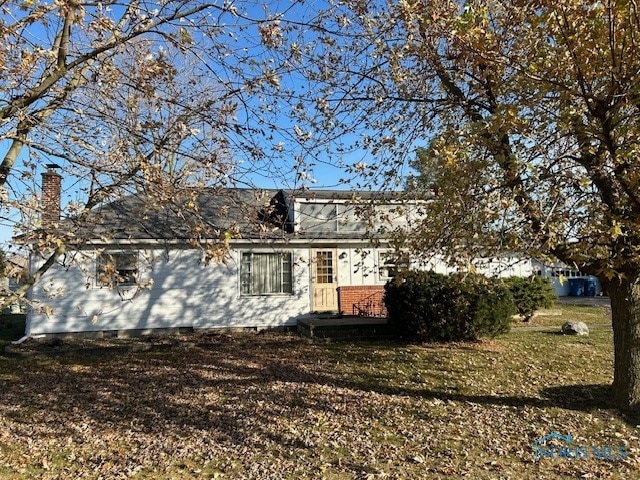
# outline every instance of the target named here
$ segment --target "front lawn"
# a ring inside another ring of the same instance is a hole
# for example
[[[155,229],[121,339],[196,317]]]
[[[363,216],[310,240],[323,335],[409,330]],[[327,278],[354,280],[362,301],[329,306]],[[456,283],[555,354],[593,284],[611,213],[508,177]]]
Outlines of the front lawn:
[[[602,306],[573,305],[557,303],[552,309],[538,311],[535,316],[528,322],[519,321],[514,323],[514,326],[555,327],[559,329],[562,324],[567,321],[583,321],[591,328],[611,327],[611,308]]]
[[[609,408],[607,389],[612,373],[611,329],[597,327],[588,338],[568,337],[534,329],[518,330],[490,341],[473,344],[411,346],[392,342],[310,342],[292,334],[205,334],[181,337],[54,344],[39,347],[37,357],[22,359],[0,358],[0,478],[159,478],[326,479],[509,478],[640,478],[640,454],[636,422]],[[553,432],[572,436],[573,445],[589,453],[589,458],[543,458],[535,463],[533,441]],[[617,458],[621,447],[628,458]]]

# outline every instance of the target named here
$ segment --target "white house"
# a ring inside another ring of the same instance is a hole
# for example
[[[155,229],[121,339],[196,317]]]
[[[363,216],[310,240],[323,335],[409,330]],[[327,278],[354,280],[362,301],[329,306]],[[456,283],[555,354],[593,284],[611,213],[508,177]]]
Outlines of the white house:
[[[28,295],[33,306],[28,313],[26,335],[76,332],[137,331],[171,328],[277,327],[294,325],[301,319],[320,312],[375,316],[381,314],[383,286],[395,268],[409,266],[410,258],[396,256],[382,237],[374,241],[366,235],[367,228],[385,223],[393,228],[402,228],[413,210],[392,194],[340,191],[303,191],[226,189],[201,192],[196,199],[200,214],[223,232],[231,229],[237,233],[227,240],[229,249],[218,261],[206,261],[206,251],[193,244],[184,220],[168,209],[148,210],[140,197],[130,196],[94,209],[84,234],[92,240],[60,258]],[[487,272],[499,271],[504,275],[530,275],[538,267],[530,260],[506,259],[498,265],[486,264],[481,268]],[[434,260],[419,266],[445,273],[451,270],[444,262]],[[374,211],[360,211],[358,205],[375,199]],[[30,263],[31,271],[37,270],[44,260],[33,257]]]
[[[29,299],[34,306],[28,313],[26,334],[103,331],[144,330],[165,328],[270,327],[295,325],[298,320],[315,312],[336,312],[353,313],[362,299],[378,295],[378,310],[358,313],[379,314],[382,288],[394,266],[390,252],[383,242],[375,248],[365,236],[366,222],[354,211],[354,192],[325,191],[297,193],[273,190],[228,189],[202,192],[197,199],[200,214],[223,231],[236,231],[223,258],[206,262],[206,251],[191,243],[192,232],[187,231],[182,220],[167,209],[147,210],[141,198],[132,196],[105,205],[92,212],[87,235],[92,239],[82,247],[63,256],[30,292]],[[381,207],[390,222],[398,222],[390,203]],[[45,259],[32,257],[30,268],[35,271]],[[374,194],[362,193],[359,198],[367,200]]]

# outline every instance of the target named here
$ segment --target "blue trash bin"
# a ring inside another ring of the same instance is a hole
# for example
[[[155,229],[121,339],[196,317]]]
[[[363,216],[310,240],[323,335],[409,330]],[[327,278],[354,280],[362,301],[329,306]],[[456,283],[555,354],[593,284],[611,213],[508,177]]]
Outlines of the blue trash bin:
[[[569,292],[570,296],[580,297],[585,295],[585,278],[569,278]]]
[[[597,290],[598,281],[596,277],[592,276],[591,276],[585,279],[584,294],[586,296],[587,296],[591,297],[596,296]]]

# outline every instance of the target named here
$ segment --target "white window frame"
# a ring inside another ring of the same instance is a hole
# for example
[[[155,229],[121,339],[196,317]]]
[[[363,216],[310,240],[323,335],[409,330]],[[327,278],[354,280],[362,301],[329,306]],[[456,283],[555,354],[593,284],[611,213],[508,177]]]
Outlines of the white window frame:
[[[100,288],[107,287],[112,288],[134,286],[138,284],[140,271],[140,264],[139,251],[135,250],[104,250],[106,251],[96,253],[95,264],[95,276],[96,286]],[[135,261],[135,268],[118,268],[117,260],[119,255],[127,255],[133,257]],[[102,266],[109,264],[102,259],[108,259],[109,256],[115,262],[114,267],[114,273],[111,278],[107,278]],[[121,272],[133,272],[132,274],[122,275]]]
[[[379,279],[385,282],[394,276],[389,274],[391,270],[405,270],[410,268],[410,257],[408,252],[400,252],[398,257],[398,253],[391,250],[380,250],[378,253],[378,266],[377,270]]]
[[[293,267],[293,253],[290,251],[272,251],[268,252],[262,251],[241,251],[239,254],[240,266],[238,271],[239,275],[239,290],[240,296],[246,297],[253,296],[289,296],[293,295],[293,280],[294,276]],[[278,283],[280,287],[278,291],[273,291],[255,290],[257,285],[252,279],[253,271],[257,268],[257,264],[253,260],[266,255],[271,256],[279,256],[278,266],[280,279]]]
[[[566,268],[554,268],[551,272],[551,276],[554,277],[577,278],[585,277],[588,276],[578,270],[574,269]]]

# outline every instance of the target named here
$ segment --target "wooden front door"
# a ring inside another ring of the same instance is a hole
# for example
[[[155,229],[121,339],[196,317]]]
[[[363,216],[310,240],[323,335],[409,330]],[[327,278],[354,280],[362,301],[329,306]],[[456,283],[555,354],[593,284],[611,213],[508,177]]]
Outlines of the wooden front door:
[[[318,249],[312,251],[312,310],[317,312],[338,311],[337,283],[337,260],[336,249]]]

